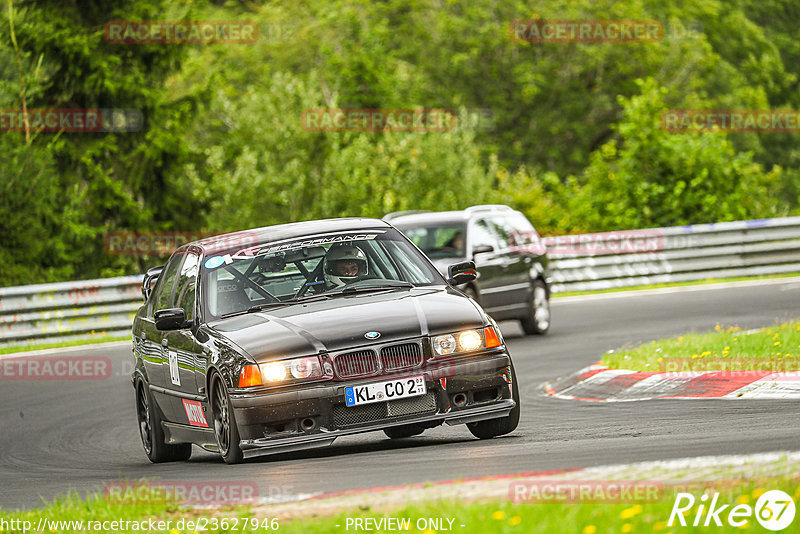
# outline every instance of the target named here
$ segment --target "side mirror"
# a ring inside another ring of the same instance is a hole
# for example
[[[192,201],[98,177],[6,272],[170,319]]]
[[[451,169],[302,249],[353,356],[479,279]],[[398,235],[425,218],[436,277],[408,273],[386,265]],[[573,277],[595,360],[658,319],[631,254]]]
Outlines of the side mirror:
[[[483,253],[493,252],[494,251],[494,247],[490,245],[481,245],[474,247],[472,251],[473,255],[475,255]]]
[[[187,327],[186,314],[183,308],[173,308],[169,309],[164,309],[156,311],[154,315],[155,323],[156,328],[161,331],[165,331],[176,330]]]
[[[475,263],[472,261],[468,261],[451,265],[448,268],[448,282],[452,285],[460,285],[475,280],[477,277],[477,273]]]

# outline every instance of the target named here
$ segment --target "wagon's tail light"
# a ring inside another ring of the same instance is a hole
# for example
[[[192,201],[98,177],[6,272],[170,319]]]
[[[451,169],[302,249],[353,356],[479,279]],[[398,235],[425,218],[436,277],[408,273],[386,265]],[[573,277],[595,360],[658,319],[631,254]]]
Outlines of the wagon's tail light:
[[[495,329],[491,326],[484,328],[484,336],[485,340],[486,348],[494,348],[498,347],[502,345],[500,338]]]
[[[239,378],[238,387],[242,388],[247,387],[259,386],[263,384],[259,366],[257,365],[248,365],[242,368]]]

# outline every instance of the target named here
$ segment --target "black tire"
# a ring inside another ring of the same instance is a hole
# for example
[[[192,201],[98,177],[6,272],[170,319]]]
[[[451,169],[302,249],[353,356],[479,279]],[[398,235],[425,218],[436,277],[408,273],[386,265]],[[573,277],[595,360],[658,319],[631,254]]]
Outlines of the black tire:
[[[387,437],[391,439],[400,439],[414,436],[424,433],[425,427],[415,424],[406,425],[387,428],[383,430]]]
[[[550,309],[549,300],[545,284],[541,279],[534,280],[533,289],[525,317],[520,319],[521,325],[524,332],[529,335],[543,335],[547,333],[550,327]]]
[[[214,374],[211,381],[210,399],[214,430],[219,448],[219,452],[225,462],[229,464],[237,464],[242,462],[244,458],[240,443],[240,438],[234,412],[231,408],[230,399],[225,385],[222,379],[218,374]]]
[[[468,429],[476,438],[483,439],[488,439],[504,435],[510,433],[516,429],[518,425],[520,416],[520,400],[518,386],[518,381],[512,364],[511,368],[512,376],[512,397],[516,404],[515,406],[507,416],[501,418],[485,420],[467,424]]]
[[[188,443],[170,445],[165,442],[165,436],[161,425],[162,419],[159,408],[154,403],[145,385],[139,381],[136,395],[137,417],[143,447],[150,461],[154,463],[159,463],[173,461],[184,461],[190,458],[192,451],[192,445]]]

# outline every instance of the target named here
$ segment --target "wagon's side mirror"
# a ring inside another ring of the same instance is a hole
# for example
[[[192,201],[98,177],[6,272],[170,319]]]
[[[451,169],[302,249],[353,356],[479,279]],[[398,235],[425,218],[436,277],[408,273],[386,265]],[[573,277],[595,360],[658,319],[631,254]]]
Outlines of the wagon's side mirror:
[[[154,288],[160,274],[164,270],[164,265],[154,267],[148,270],[144,276],[142,283],[141,291],[145,301],[147,301]]]
[[[477,273],[475,264],[472,260],[451,265],[448,268],[448,282],[452,285],[460,285],[475,280],[477,277]]]
[[[473,255],[492,252],[494,251],[494,247],[490,245],[479,245],[475,247],[474,247],[472,251]]]
[[[161,331],[177,330],[189,326],[187,323],[185,310],[181,308],[171,308],[156,311],[154,315],[156,328]]]

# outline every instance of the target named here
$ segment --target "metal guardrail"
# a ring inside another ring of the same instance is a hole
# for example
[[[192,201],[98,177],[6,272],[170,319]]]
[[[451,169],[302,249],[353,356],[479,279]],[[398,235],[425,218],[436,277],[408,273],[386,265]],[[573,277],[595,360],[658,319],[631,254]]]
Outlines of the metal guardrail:
[[[793,272],[800,272],[800,217],[783,218],[685,226],[612,233],[545,238],[549,244],[572,243],[573,252],[550,253],[553,284],[553,292],[596,290],[647,284]],[[0,288],[0,347],[121,336],[129,333],[134,314],[142,302],[140,289],[142,275],[106,279]],[[638,233],[650,240],[646,252],[612,253],[607,245],[619,237]],[[602,247],[593,246],[602,241]]]
[[[800,217],[783,218],[717,223],[653,229],[638,231],[655,240],[656,251],[610,254],[606,251],[596,254],[550,254],[554,292],[596,290],[650,284],[745,276],[800,272]]]
[[[128,276],[106,279],[0,288],[0,347],[67,341],[74,339],[90,339],[124,335],[130,332],[133,317],[142,302],[141,287],[142,276]]]

